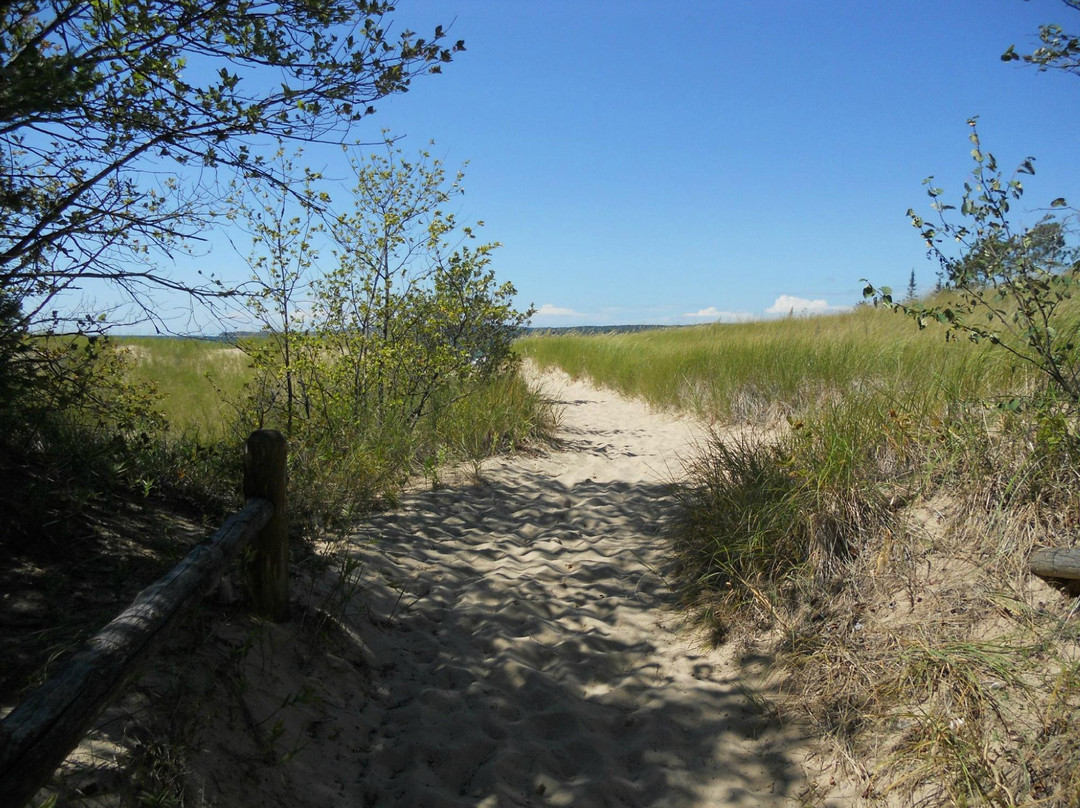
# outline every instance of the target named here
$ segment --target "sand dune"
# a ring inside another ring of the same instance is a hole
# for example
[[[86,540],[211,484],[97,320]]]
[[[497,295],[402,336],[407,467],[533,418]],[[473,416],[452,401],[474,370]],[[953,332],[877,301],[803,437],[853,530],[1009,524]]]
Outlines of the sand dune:
[[[710,650],[680,623],[666,577],[662,531],[674,507],[666,483],[679,472],[679,456],[696,440],[695,426],[566,378],[546,375],[542,383],[563,404],[562,447],[546,454],[495,459],[483,467],[482,480],[408,495],[397,509],[360,526],[349,548],[361,591],[333,622],[347,641],[306,656],[292,673],[254,650],[247,654],[244,702],[251,725],[264,728],[277,721],[273,766],[257,765],[237,737],[205,742],[190,771],[196,789],[217,804],[393,806],[762,806],[788,804],[803,790],[800,741],[791,730],[776,726],[747,698],[726,652]],[[268,627],[260,640],[279,649],[304,645],[285,627]],[[282,710],[282,693],[308,693]],[[317,586],[306,597],[327,599]]]

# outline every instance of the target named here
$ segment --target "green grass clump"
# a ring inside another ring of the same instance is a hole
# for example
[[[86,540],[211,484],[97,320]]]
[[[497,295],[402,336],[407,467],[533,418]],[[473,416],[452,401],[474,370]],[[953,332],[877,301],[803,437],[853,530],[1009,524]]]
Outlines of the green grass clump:
[[[449,458],[475,462],[499,453],[509,452],[552,439],[555,431],[555,416],[552,403],[536,390],[530,387],[520,373],[515,370],[486,380],[467,395],[449,395],[432,420],[434,447],[444,447]],[[426,455],[431,457],[431,448]]]
[[[687,465],[689,483],[679,489],[683,517],[676,531],[676,547],[687,600],[721,631],[753,614],[756,622],[789,621],[801,602],[864,550],[867,538],[895,527],[894,505],[910,495],[903,482],[913,469],[912,442],[908,424],[893,411],[881,411],[874,396],[854,394],[823,404],[811,420],[792,420],[788,429],[767,433],[759,431],[732,437],[715,430]]]

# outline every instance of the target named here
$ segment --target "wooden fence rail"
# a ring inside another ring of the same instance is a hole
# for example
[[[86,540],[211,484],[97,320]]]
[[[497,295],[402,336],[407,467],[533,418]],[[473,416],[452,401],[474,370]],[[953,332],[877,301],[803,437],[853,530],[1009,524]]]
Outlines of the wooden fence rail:
[[[227,519],[209,541],[200,545],[163,578],[142,591],[125,611],[95,635],[55,674],[0,722],[0,808],[23,808],[92,726],[94,721],[138,671],[149,655],[217,583],[230,564],[254,538],[254,554],[251,576],[253,606],[258,614],[277,622],[288,618],[285,439],[277,431],[261,430],[251,435],[245,446],[244,481],[245,507]]]
[[[1029,561],[1029,567],[1033,574],[1046,578],[1052,578],[1066,580],[1080,580],[1080,548],[1044,548],[1034,551],[1031,555]]]

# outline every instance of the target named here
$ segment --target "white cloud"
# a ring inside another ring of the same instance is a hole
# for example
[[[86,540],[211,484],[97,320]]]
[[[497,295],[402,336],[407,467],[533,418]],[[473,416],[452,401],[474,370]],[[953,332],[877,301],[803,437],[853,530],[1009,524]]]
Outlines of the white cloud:
[[[534,316],[565,317],[583,316],[581,313],[569,308],[557,306],[550,304],[543,304],[536,309]]]
[[[773,305],[765,309],[765,314],[784,315],[791,313],[799,315],[821,314],[848,310],[848,306],[832,306],[824,299],[812,300],[790,295],[780,295],[776,300]]]
[[[729,322],[737,322],[746,321],[752,319],[752,315],[746,312],[735,312],[718,310],[715,306],[710,306],[695,312],[682,314],[683,317],[694,318],[704,318],[712,320],[721,320]]]

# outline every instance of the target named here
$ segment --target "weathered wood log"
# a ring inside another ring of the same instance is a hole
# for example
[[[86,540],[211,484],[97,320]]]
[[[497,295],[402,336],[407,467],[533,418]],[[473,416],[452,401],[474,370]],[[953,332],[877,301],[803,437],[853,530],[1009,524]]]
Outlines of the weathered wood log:
[[[244,498],[262,498],[270,500],[274,506],[274,515],[258,534],[254,544],[255,551],[250,573],[253,607],[255,613],[275,622],[283,622],[289,617],[288,570],[287,463],[287,445],[284,436],[276,430],[259,430],[250,435],[245,448],[244,479]]]
[[[170,573],[141,592],[130,607],[94,636],[52,677],[0,722],[0,808],[23,808],[91,727],[93,722],[137,672],[142,662],[167,636],[169,631],[216,585],[228,565],[274,515],[274,504],[265,498],[250,499],[242,510],[229,518],[207,543],[196,547]]]
[[[1032,573],[1041,577],[1071,580],[1080,580],[1080,548],[1044,548],[1035,551],[1030,555],[1029,566]]]

